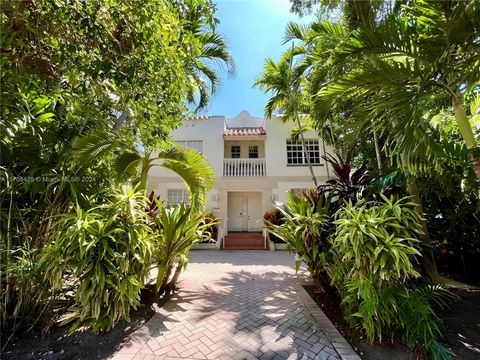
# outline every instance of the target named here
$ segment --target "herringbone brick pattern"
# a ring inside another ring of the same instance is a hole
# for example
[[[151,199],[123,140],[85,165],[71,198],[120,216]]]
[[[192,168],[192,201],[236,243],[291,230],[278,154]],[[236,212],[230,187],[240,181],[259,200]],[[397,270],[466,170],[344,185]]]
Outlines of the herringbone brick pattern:
[[[305,273],[294,274],[292,256],[282,252],[248,251],[194,251],[188,269],[181,277],[180,291],[172,297],[142,329],[134,333],[130,340],[114,356],[114,360],[203,359],[335,359],[355,360],[359,358],[300,285],[306,280]]]

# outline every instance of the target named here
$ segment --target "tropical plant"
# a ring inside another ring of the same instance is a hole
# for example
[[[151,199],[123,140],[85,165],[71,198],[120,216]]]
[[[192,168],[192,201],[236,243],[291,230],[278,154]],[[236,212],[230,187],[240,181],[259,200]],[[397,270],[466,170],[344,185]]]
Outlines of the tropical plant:
[[[318,194],[314,191],[310,191],[309,196],[297,196],[292,192],[288,192],[289,200],[283,204],[277,203],[276,208],[281,214],[283,218],[281,224],[274,224],[265,219],[268,232],[285,242],[287,249],[296,255],[295,267],[297,272],[303,262],[304,262],[313,280],[316,291],[324,291],[324,284],[328,283],[328,277],[326,273],[328,243],[325,236],[326,228],[329,218],[328,210],[330,199],[323,193]]]
[[[164,207],[158,204],[160,211],[154,219],[156,230],[155,242],[153,256],[157,264],[157,270],[156,291],[162,293],[168,291],[173,290],[181,271],[188,263],[188,254],[191,248],[195,243],[211,239],[211,234],[207,230],[215,224],[211,219],[205,220],[205,215],[197,213],[193,208],[188,207],[184,204],[170,207]],[[170,281],[171,272],[177,262],[175,273],[172,280]]]
[[[272,58],[266,59],[263,72],[254,82],[254,86],[261,88],[267,93],[273,93],[273,95],[267,102],[265,106],[265,113],[267,117],[271,118],[274,111],[279,110],[283,111],[282,121],[292,121],[296,123],[298,131],[302,144],[305,160],[311,174],[313,182],[317,186],[317,182],[310,159],[310,151],[307,147],[304,136],[304,124],[301,123],[300,116],[300,112],[304,106],[304,95],[302,92],[302,79],[299,75],[299,71],[293,66],[294,55],[294,49],[292,46],[292,51],[285,53],[277,64]]]
[[[9,257],[9,261],[0,263],[0,275],[2,280],[2,284],[0,288],[0,294],[2,301],[0,304],[1,330],[5,337],[0,346],[2,352],[14,337],[18,330],[27,327],[33,328],[38,324],[43,325],[51,321],[53,317],[51,303],[48,299],[53,298],[52,294],[42,276],[41,269],[39,265],[39,255],[35,248],[22,248],[16,247],[10,250],[9,256],[3,256],[4,259]]]
[[[99,157],[111,156],[116,150],[117,154],[114,156],[112,168],[118,180],[122,181],[139,176],[139,189],[146,192],[149,171],[152,167],[161,166],[178,174],[182,179],[189,193],[190,205],[197,211],[203,211],[205,206],[207,193],[215,183],[215,175],[204,155],[192,149],[183,148],[172,144],[165,143],[156,152],[137,143],[127,142],[115,134],[103,131],[96,131],[82,137],[77,140],[74,154],[79,164],[85,165]]]
[[[54,242],[48,245],[42,257],[41,263],[45,268],[45,277],[55,288],[61,288],[67,282],[76,283],[75,296],[78,305],[71,308],[72,316],[63,323],[73,323],[69,331],[73,331],[80,326],[86,326],[95,332],[108,331],[121,319],[129,319],[130,310],[140,305],[140,293],[150,273],[150,258],[152,254],[153,234],[145,212],[146,202],[143,192],[138,192],[131,186],[124,186],[119,190],[114,191],[107,202],[92,207],[86,211],[77,206],[75,212],[63,215],[56,224]]]
[[[205,230],[206,232],[210,234],[210,237],[212,241],[216,241],[218,237],[218,231],[219,231],[218,227],[220,222],[218,217],[212,212],[209,212],[204,215],[204,219],[205,223],[207,226]]]
[[[369,341],[381,340],[386,335],[401,337],[408,347],[421,347],[432,354],[437,359],[449,358],[450,352],[436,340],[441,336],[440,326],[441,322],[432,308],[432,301],[443,305],[451,296],[442,286],[411,286],[411,280],[420,277],[415,265],[415,258],[420,256],[417,246],[418,237],[422,230],[417,213],[413,210],[414,204],[406,198],[396,200],[393,196],[389,198],[381,194],[382,201],[372,201],[360,200],[354,205],[351,201],[337,212],[335,221],[336,231],[331,237],[333,260],[331,265],[332,283],[338,288],[348,322],[364,330]]]
[[[100,4],[96,1],[71,0],[67,2],[33,1],[2,2],[0,13],[0,73],[2,106],[0,112],[0,283],[1,341],[12,336],[11,325],[20,330],[19,325],[27,329],[36,319],[33,309],[43,309],[43,302],[40,298],[42,283],[28,273],[29,263],[37,265],[44,246],[54,239],[59,228],[54,225],[59,216],[77,204],[84,210],[91,206],[89,198],[100,194],[104,199],[117,177],[112,169],[119,161],[113,154],[122,147],[81,167],[72,151],[79,138],[94,132],[115,133],[124,145],[140,143],[147,149],[158,149],[158,144],[164,144],[170,131],[181,123],[188,111],[188,103],[202,86],[204,96],[214,89],[205,85],[202,73],[218,80],[213,66],[228,58],[229,70],[232,62],[222,37],[216,30],[215,8],[210,0],[183,1],[145,0],[140,5],[137,0],[113,0]],[[190,181],[192,200],[201,207],[203,192],[194,188],[208,182],[203,178]],[[209,171],[199,167],[193,172],[186,163],[178,166],[171,161],[187,178],[202,173],[207,177]],[[122,171],[124,175],[132,175],[131,181],[139,173]],[[196,162],[195,156],[186,156]],[[139,159],[133,155],[132,162]]]
[[[220,79],[216,71],[211,65],[212,63],[221,65],[225,65],[229,75],[235,75],[236,71],[234,60],[228,49],[227,41],[215,30],[217,20],[213,15],[215,8],[211,3],[200,3],[193,0],[186,1],[189,5],[186,10],[184,17],[188,22],[186,28],[198,39],[200,46],[200,53],[197,60],[191,62],[191,76],[198,87],[199,98],[197,104],[197,110],[204,108],[208,105],[211,97],[215,92],[220,83]],[[195,95],[196,89],[194,87],[189,93],[189,98],[190,102],[195,103]],[[205,12],[212,12],[211,19],[205,27]]]
[[[361,200],[354,205],[350,200],[345,206],[337,212],[335,220],[336,231],[332,241],[334,248],[341,256],[341,262],[354,266],[346,266],[348,270],[347,277],[355,277],[357,270],[366,277],[374,274],[380,283],[384,281],[402,281],[406,279],[419,276],[410,257],[421,255],[415,246],[418,242],[417,237],[422,231],[418,216],[413,210],[415,204],[407,202],[407,198],[397,200],[392,196],[389,200],[386,196],[381,195],[383,202],[378,204]]]
[[[364,163],[357,169],[352,169],[351,164],[336,159],[328,154],[323,156],[322,156],[325,161],[329,163],[333,171],[333,177],[327,180],[325,184],[319,186],[318,189],[322,191],[326,191],[337,197],[339,202],[343,203],[350,200],[354,202],[361,198],[366,193],[366,189],[370,182],[371,182],[367,168],[368,163]]]
[[[355,102],[360,109],[366,103],[366,112],[376,119],[381,119],[383,129],[389,128],[397,143],[402,149],[403,156],[418,156],[420,149],[415,139],[421,139],[421,135],[426,127],[426,119],[424,115],[430,110],[450,109],[453,113],[465,145],[469,151],[472,169],[480,180],[480,158],[478,146],[465,104],[478,93],[479,52],[475,39],[480,29],[480,8],[475,1],[453,1],[448,3],[441,1],[431,2],[423,0],[418,0],[401,6],[378,24],[360,27],[336,48],[337,59],[344,64],[349,64],[345,73],[332,80],[321,89],[318,95],[325,106],[338,98],[342,102],[347,98]],[[431,140],[425,150],[435,153],[441,151]]]

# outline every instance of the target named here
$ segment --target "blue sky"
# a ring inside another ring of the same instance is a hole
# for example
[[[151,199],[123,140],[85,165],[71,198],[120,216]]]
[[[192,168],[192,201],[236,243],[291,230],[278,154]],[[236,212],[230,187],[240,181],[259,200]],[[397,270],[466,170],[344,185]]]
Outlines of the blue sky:
[[[207,110],[208,115],[224,115],[228,117],[236,116],[242,110],[246,110],[254,116],[263,116],[263,109],[268,96],[260,90],[252,88],[252,84],[262,70],[265,58],[270,57],[277,60],[281,54],[289,45],[282,46],[281,44],[286,24],[291,21],[307,23],[313,18],[305,18],[301,19],[289,12],[290,4],[288,0],[217,0],[217,17],[220,21],[218,32],[222,33],[227,39],[237,67],[237,74],[235,78],[229,78],[225,71],[219,71],[222,77],[222,83]]]

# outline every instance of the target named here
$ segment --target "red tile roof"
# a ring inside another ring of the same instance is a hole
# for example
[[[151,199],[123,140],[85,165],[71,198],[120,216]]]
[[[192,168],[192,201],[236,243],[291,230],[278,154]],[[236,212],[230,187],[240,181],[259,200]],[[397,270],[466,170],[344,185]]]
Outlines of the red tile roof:
[[[224,132],[224,136],[265,136],[266,132],[264,128],[262,127],[257,127],[253,128],[225,128]]]

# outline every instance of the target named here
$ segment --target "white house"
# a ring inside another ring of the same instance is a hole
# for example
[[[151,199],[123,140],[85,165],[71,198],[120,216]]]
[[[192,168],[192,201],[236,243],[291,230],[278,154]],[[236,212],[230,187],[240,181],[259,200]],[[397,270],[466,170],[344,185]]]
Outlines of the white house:
[[[173,131],[172,137],[180,145],[198,150],[204,154],[216,174],[216,182],[208,197],[207,210],[211,211],[220,218],[220,237],[237,232],[262,232],[263,214],[272,209],[274,201],[286,201],[286,191],[306,189],[314,186],[300,142],[291,141],[292,122],[282,123],[278,117],[268,119],[251,116],[248,112],[242,111],[238,116],[231,118],[220,116],[211,116],[195,117],[184,121],[182,126]],[[175,204],[188,201],[188,195],[180,178],[169,170],[161,167],[155,167],[150,171],[148,187],[163,199]],[[330,151],[316,133],[304,133],[317,181],[322,184],[328,177],[328,166],[321,157],[325,151]]]

